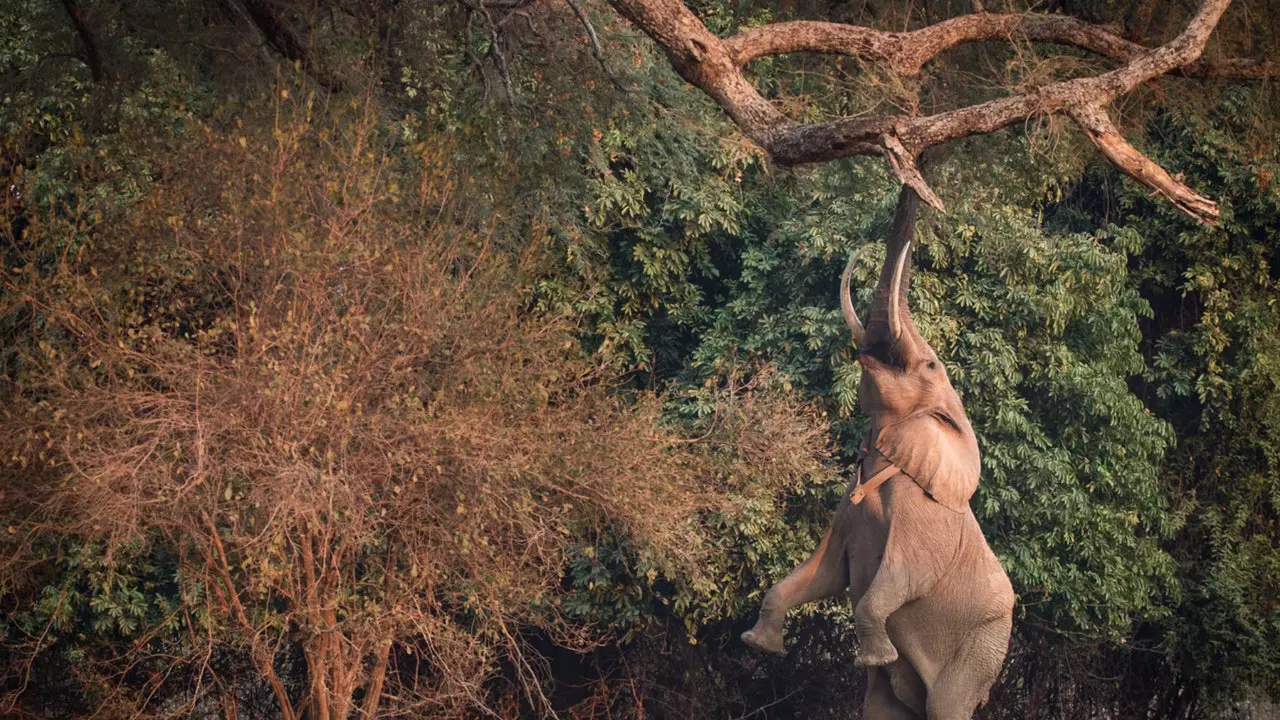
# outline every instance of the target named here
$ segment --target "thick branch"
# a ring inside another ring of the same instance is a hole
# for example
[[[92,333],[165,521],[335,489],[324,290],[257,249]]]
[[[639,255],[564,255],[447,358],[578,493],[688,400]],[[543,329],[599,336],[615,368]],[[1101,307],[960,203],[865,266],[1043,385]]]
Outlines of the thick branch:
[[[748,136],[767,149],[777,138],[797,125],[764,99],[743,75],[721,39],[709,31],[701,21],[679,0],[610,0],[614,8],[653,39],[663,50],[674,68],[683,78],[710,96]]]
[[[900,182],[929,204],[945,212],[943,202],[928,185],[916,162],[914,155],[908,151],[898,138],[890,133],[881,137],[885,152],[895,175]],[[891,254],[886,257],[897,257]]]
[[[656,41],[682,76],[717,101],[743,131],[785,166],[859,155],[884,154],[890,159],[898,178],[939,210],[942,201],[927,188],[911,160],[929,147],[971,135],[987,133],[1030,118],[1073,113],[1090,118],[1087,109],[1101,107],[1154,78],[1182,67],[1207,72],[1216,66],[1198,61],[1209,37],[1231,0],[1205,0],[1182,34],[1164,46],[1151,50],[1090,24],[1061,16],[971,14],[908,33],[893,33],[831,23],[792,22],[750,30],[723,41],[712,34],[680,0],[610,0],[616,9]],[[1006,39],[1017,32],[1030,39],[1079,45],[1127,63],[1098,76],[1059,81],[1026,93],[925,117],[909,116],[846,118],[816,125],[800,125],[783,116],[745,78],[740,67],[752,58],[785,52],[808,51],[852,53],[886,62],[901,75],[916,76],[926,61],[963,42]],[[1148,170],[1126,172],[1172,199],[1198,219],[1211,221],[1217,209],[1170,190],[1173,186]],[[1099,133],[1097,123],[1086,127],[1112,161],[1122,158],[1134,168],[1133,157],[1121,151],[1117,133]],[[1241,76],[1275,70],[1271,64],[1232,61],[1215,69],[1229,69]]]
[[[973,42],[1006,41],[1019,37],[1029,40],[1077,46],[1116,59],[1126,61],[1148,49],[1117,36],[1100,27],[1066,16],[1035,14],[1006,14],[982,13],[955,17],[915,31],[893,32],[835,23],[802,21],[775,24],[749,30],[729,38],[725,41],[736,61],[741,65],[763,56],[799,52],[818,52],[852,55],[887,63],[898,75],[917,76],[923,65],[943,53],[960,45]]]
[[[1191,216],[1210,223],[1218,217],[1218,208],[1214,202],[1197,193],[1173,177],[1166,171],[1127,142],[1115,127],[1107,113],[1099,105],[1071,110],[1070,116],[1082,127],[1093,142],[1111,162],[1123,172],[1138,181],[1154,189]]]
[[[1019,39],[1078,47],[1119,62],[1128,63],[1152,49],[1117,35],[1106,28],[1066,16],[1028,13],[1022,14],[980,13],[952,18],[915,31],[894,32],[830,22],[798,21],[773,24],[747,30],[725,39],[724,44],[739,68],[760,57],[800,52],[812,52],[848,55],[886,63],[897,74],[908,77],[918,76],[924,64],[953,48],[968,43]],[[1196,61],[1180,69],[1181,74],[1197,77],[1261,78],[1280,74],[1280,68],[1273,62],[1239,58],[1214,61]]]
[[[988,133],[1028,118],[1065,112],[1071,108],[1104,104],[1132,91],[1145,82],[1174,68],[1195,60],[1229,0],[1209,0],[1184,33],[1167,45],[1141,56],[1128,65],[1095,77],[1073,79],[1049,84],[1030,92],[924,117],[904,116],[885,118],[846,118],[827,123],[798,127],[768,148],[779,163],[798,164],[857,154],[868,154],[862,145],[883,146],[879,138],[888,133],[896,134],[911,153],[916,154],[931,146],[970,135]]]

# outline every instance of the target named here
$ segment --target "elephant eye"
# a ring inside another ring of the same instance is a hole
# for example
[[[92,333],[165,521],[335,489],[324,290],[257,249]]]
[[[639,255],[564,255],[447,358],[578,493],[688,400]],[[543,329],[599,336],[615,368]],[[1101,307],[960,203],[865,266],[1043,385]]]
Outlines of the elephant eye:
[[[933,416],[941,422],[947,425],[948,427],[957,432],[961,432],[959,425],[953,417],[944,412],[934,412]]]
[[[929,370],[936,370],[938,367],[938,362],[931,360],[926,363]]]

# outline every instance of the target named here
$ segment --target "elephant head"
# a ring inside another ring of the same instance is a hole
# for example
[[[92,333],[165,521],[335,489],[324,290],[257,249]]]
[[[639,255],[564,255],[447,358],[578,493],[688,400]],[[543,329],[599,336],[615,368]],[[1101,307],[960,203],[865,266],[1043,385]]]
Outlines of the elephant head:
[[[843,273],[840,292],[841,310],[852,334],[862,372],[858,393],[860,406],[872,419],[871,437],[877,450],[912,478],[940,503],[957,510],[963,509],[978,485],[980,458],[976,439],[961,402],[936,354],[915,327],[907,302],[910,277],[910,249],[918,200],[913,190],[903,188],[868,324],[864,326],[855,311],[849,289],[852,264]]]

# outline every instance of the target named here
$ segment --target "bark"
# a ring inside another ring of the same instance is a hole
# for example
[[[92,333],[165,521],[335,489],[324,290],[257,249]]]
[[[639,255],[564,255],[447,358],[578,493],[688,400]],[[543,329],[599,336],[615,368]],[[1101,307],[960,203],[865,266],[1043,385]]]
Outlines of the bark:
[[[370,719],[375,718],[381,699],[394,636],[388,635],[377,642],[375,649],[375,661],[366,684],[366,690],[361,708],[361,716]],[[395,574],[396,553],[393,545],[388,551],[386,561],[384,583],[384,597],[389,603],[395,586]]]
[[[761,96],[743,74],[739,65],[730,54],[724,42],[708,30],[698,18],[679,0],[611,0],[613,7],[658,43],[677,72],[686,80],[712,97],[739,127],[767,150],[786,133],[798,126]]]
[[[1091,140],[1114,165],[1127,175],[1152,188],[1193,217],[1217,218],[1218,211],[1215,203],[1190,189],[1127,142],[1115,127],[1105,110],[1097,105],[1073,110],[1071,116],[1085,131]]]
[[[1204,223],[1217,218],[1216,205],[1181,184],[1126,142],[1098,109],[1155,78],[1176,71],[1193,76],[1260,78],[1280,74],[1273,61],[1237,59],[1206,61],[1199,57],[1231,0],[1205,0],[1180,36],[1154,49],[1125,39],[1106,28],[1065,16],[978,12],[946,20],[912,32],[892,32],[836,23],[803,21],[779,23],[751,29],[723,40],[712,34],[680,0],[610,0],[614,8],[658,43],[678,73],[716,101],[745,134],[767,151],[775,162],[788,166],[858,155],[885,155],[899,180],[932,206],[943,209],[942,201],[926,184],[913,159],[926,149],[963,137],[986,133],[1036,117],[1064,114],[1079,123],[1108,158],[1137,181],[1147,184]],[[962,43],[1008,41],[1017,38],[1079,47],[1123,63],[1115,69],[1093,76],[1050,83],[1033,91],[928,116],[909,115],[845,118],[818,124],[799,124],[784,115],[758,92],[741,71],[745,64],[760,57],[795,52],[839,53],[879,61],[904,78],[917,78],[926,63]]]
[[[271,4],[270,0],[240,0],[249,18],[271,46],[284,57],[297,63],[318,83],[332,92],[340,92],[343,88],[343,83],[322,70],[315,62],[310,52]],[[236,0],[226,0],[231,3]]]
[[[979,13],[952,18],[915,31],[895,32],[829,22],[803,21],[773,24],[741,32],[724,40],[734,60],[741,66],[760,57],[799,52],[814,52],[856,56],[885,63],[898,74],[909,77],[917,76],[927,62],[961,45],[978,42],[1004,42],[1017,39],[1078,47],[1119,62],[1129,62],[1153,49],[1115,34],[1108,28],[1061,15]],[[1215,61],[1198,60],[1178,69],[1180,74],[1195,77],[1258,78],[1279,75],[1276,63],[1251,59],[1224,59]]]
[[[62,0],[62,4],[73,24],[84,48],[83,60],[90,70],[93,81],[99,83],[106,79],[106,74],[101,54],[95,37],[89,27],[82,8],[73,0]]]
[[[391,638],[386,638],[379,643],[375,661],[370,676],[361,710],[361,716],[365,718],[374,718],[381,700],[392,643]]]

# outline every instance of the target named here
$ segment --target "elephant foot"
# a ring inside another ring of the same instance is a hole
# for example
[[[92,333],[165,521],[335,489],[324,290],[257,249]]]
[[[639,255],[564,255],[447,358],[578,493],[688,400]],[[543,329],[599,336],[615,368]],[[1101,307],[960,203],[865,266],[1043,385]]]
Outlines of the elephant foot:
[[[896,661],[899,656],[896,648],[885,634],[877,637],[863,639],[859,638],[859,646],[855,662],[857,667],[869,668],[886,666]]]
[[[759,651],[777,654],[785,654],[782,632],[778,630],[770,630],[766,628],[761,628],[757,622],[757,626],[743,633],[740,638],[749,646]]]

